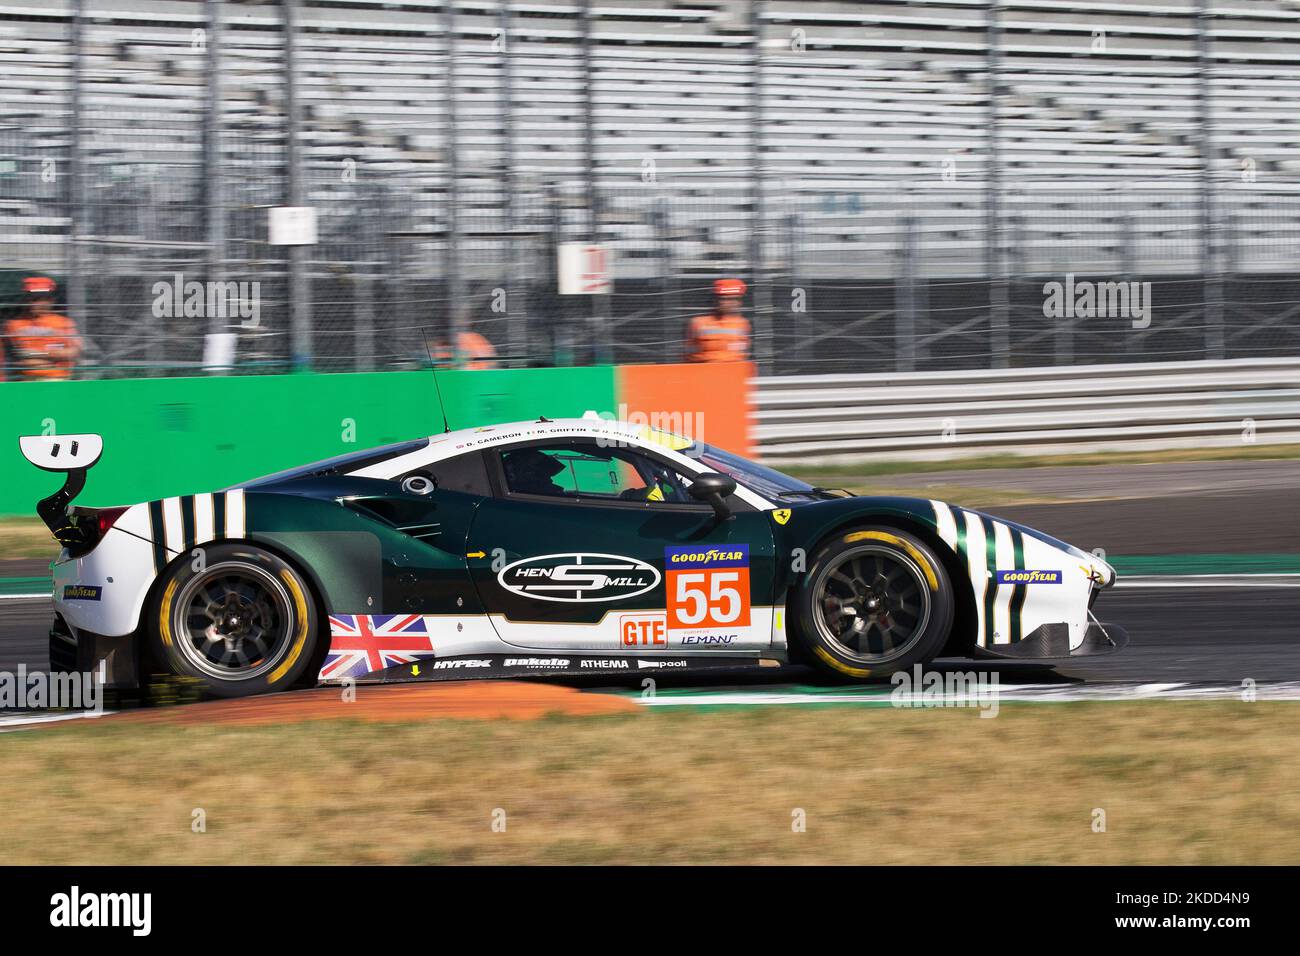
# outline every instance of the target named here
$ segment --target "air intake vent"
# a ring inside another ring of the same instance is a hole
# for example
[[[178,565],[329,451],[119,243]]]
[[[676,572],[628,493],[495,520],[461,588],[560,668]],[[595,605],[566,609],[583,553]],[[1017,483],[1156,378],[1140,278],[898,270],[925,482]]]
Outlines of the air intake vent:
[[[377,519],[418,540],[430,542],[440,535],[440,523],[416,520],[427,517],[432,509],[427,503],[415,506],[410,502],[397,501],[381,498],[363,499],[355,499],[344,501],[345,506],[361,513]]]

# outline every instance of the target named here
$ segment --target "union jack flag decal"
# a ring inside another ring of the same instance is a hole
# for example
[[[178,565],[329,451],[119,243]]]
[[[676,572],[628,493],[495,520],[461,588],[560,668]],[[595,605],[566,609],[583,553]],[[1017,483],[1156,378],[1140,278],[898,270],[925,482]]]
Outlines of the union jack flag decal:
[[[411,663],[433,655],[432,641],[421,615],[343,615],[330,615],[331,644],[320,674],[320,680],[339,680],[349,677],[357,677],[395,665]]]

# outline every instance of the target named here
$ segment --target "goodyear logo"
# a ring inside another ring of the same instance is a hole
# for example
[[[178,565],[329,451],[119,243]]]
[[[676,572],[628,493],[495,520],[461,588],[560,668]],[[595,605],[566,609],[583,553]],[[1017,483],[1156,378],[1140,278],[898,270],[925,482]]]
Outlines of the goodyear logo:
[[[998,584],[1059,584],[1062,580],[1062,572],[1058,570],[1000,570],[996,572],[996,579]]]
[[[77,585],[65,585],[63,592],[63,600],[79,600],[100,601],[102,596],[102,588],[99,586]]]
[[[722,546],[677,546],[665,548],[665,565],[668,570],[707,568],[736,568],[749,566],[749,552],[748,543]]]

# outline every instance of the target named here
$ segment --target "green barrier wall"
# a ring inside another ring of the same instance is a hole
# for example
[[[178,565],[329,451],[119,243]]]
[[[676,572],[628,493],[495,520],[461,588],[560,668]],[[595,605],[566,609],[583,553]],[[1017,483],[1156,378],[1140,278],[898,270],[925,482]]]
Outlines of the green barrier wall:
[[[427,371],[354,374],[251,376],[0,384],[0,515],[34,515],[35,501],[59,488],[61,476],[39,471],[20,457],[19,435],[97,433],[104,436],[105,450],[76,503],[93,506],[133,503],[161,497],[217,489],[282,469],[373,446],[443,431],[432,375]],[[576,417],[589,409],[608,412],[616,408],[612,367],[586,367],[515,370],[438,372],[438,382],[452,429],[538,418]]]

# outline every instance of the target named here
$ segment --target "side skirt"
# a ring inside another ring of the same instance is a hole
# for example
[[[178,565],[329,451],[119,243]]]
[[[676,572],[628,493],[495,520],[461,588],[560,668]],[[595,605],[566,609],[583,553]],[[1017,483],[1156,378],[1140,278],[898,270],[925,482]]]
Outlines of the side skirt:
[[[428,659],[396,665],[356,678],[358,684],[454,681],[473,679],[520,679],[529,678],[605,676],[621,679],[632,677],[652,677],[659,674],[699,673],[703,671],[749,673],[781,666],[782,662],[772,658],[601,655],[592,654],[545,655],[541,654],[484,654]],[[322,685],[339,684],[340,680],[323,680]]]

